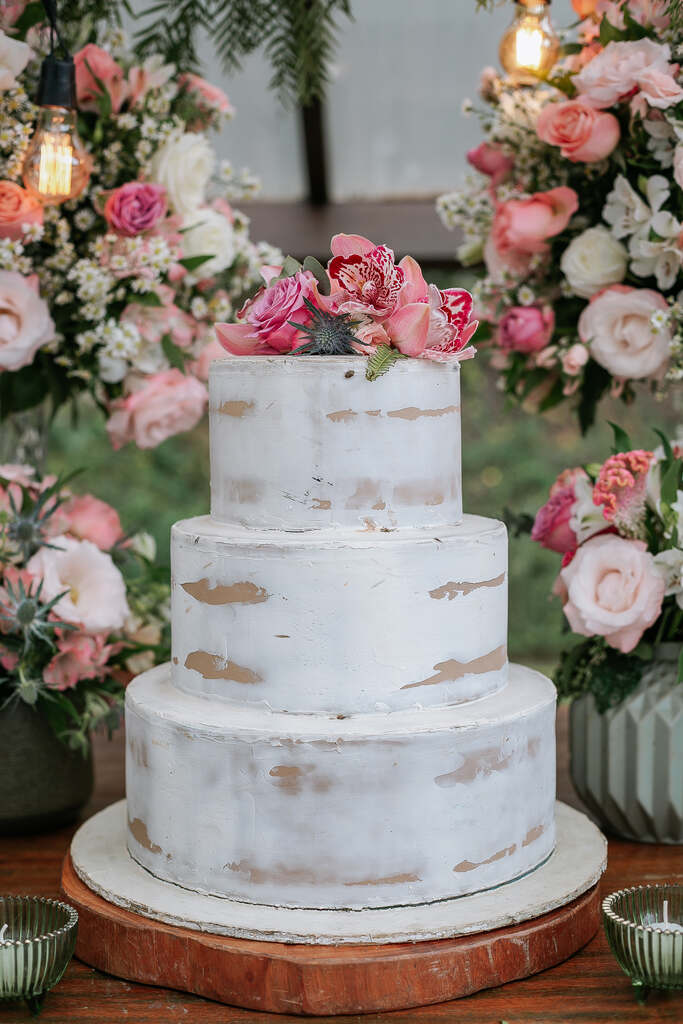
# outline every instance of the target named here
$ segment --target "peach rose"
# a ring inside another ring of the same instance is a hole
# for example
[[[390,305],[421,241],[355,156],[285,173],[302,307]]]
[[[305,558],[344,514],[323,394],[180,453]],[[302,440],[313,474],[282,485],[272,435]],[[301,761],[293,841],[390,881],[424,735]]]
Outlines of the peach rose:
[[[77,98],[79,107],[84,110],[99,111],[98,102],[103,86],[110,98],[113,112],[118,113],[129,89],[124,78],[124,72],[120,65],[105,50],[90,42],[74,56]]]
[[[503,254],[511,250],[529,254],[548,252],[547,240],[563,232],[579,206],[577,193],[569,187],[562,186],[545,192],[538,192],[525,199],[511,199],[497,205],[492,232],[496,251]]]
[[[118,449],[130,441],[134,441],[139,448],[146,449],[155,447],[171,436],[190,429],[196,425],[203,414],[208,396],[205,386],[194,377],[185,375],[176,369],[170,369],[156,374],[136,384],[132,393],[112,404],[112,412],[106,426],[113,448]]]
[[[622,285],[613,285],[594,296],[581,314],[578,324],[579,337],[589,347],[592,358],[616,378],[633,379],[658,378],[665,370],[669,361],[672,336],[669,326],[663,325],[655,330],[651,319],[654,313],[668,311],[669,307],[665,298],[655,290],[633,288]]]
[[[578,92],[586,102],[598,109],[610,107],[637,90],[642,76],[651,74],[655,70],[664,75],[671,75],[670,50],[668,44],[660,44],[646,38],[635,41],[612,42],[574,77],[573,82]]]
[[[620,138],[620,127],[617,118],[612,114],[598,111],[580,99],[548,104],[542,110],[537,123],[537,134],[541,140],[551,145],[559,147],[562,155],[573,162],[592,163],[606,158],[616,147]]]
[[[39,283],[36,275],[25,277],[16,271],[0,271],[0,370],[16,370],[31,364],[39,348],[53,338],[55,329],[47,304],[39,295]]]
[[[43,224],[43,207],[29,192],[13,182],[5,180],[0,180],[0,237],[15,240],[22,240],[24,233],[24,228],[28,225]]]
[[[572,561],[561,571],[560,577],[567,589],[567,599],[564,605],[564,612],[573,631],[585,636],[604,636],[607,643],[624,653],[632,651],[637,645],[646,629],[650,627],[660,615],[666,584],[644,542],[626,539],[614,534],[603,534],[587,540],[578,550]]]
[[[596,11],[599,1],[600,0],[572,0],[572,6],[579,18],[583,19],[592,16]]]
[[[124,536],[118,512],[111,506],[90,494],[73,497],[61,508],[66,524],[65,531],[82,540],[89,540],[102,550],[108,551]]]

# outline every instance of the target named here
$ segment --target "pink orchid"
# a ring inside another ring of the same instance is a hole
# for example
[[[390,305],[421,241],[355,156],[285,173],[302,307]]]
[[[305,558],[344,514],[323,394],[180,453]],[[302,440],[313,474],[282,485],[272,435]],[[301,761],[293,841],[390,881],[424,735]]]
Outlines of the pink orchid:
[[[395,265],[393,250],[383,245],[375,246],[363,236],[349,235],[336,235],[332,240],[331,246],[333,257],[327,267],[333,289],[333,295],[340,311],[354,314],[358,313],[378,318],[390,316],[396,308],[404,281],[403,270]]]

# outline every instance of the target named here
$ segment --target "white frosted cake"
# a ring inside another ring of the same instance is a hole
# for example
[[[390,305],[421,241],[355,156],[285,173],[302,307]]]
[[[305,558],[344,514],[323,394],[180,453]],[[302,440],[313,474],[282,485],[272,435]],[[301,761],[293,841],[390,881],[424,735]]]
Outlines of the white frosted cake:
[[[192,890],[264,905],[328,909],[393,907],[448,899],[500,885],[530,872],[547,859],[554,846],[555,750],[553,685],[540,674],[507,662],[507,536],[502,523],[462,513],[459,364],[405,358],[372,384],[364,378],[365,360],[359,357],[254,356],[215,361],[210,376],[211,515],[177,523],[172,532],[173,662],[140,676],[127,689],[128,849],[133,858],[155,876]]]

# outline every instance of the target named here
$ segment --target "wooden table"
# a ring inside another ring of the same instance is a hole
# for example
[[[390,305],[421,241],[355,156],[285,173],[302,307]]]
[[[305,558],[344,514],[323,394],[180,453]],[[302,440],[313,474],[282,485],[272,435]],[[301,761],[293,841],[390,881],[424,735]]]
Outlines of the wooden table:
[[[343,1024],[350,1022],[396,1021],[423,1024],[502,1024],[567,1024],[574,1021],[596,1024],[607,1022],[648,1024],[661,1021],[683,1022],[683,992],[652,995],[645,1007],[639,1007],[632,995],[629,981],[615,964],[601,931],[580,953],[564,964],[538,975],[450,1003],[381,1015],[325,1018]],[[276,1016],[223,1006],[193,996],[130,983],[107,976],[74,960],[59,986],[47,998],[39,1021],[43,1024],[123,1024],[240,1024],[244,1022],[300,1022],[302,1018]],[[0,840],[0,892],[57,895],[62,860],[74,829],[64,829],[42,837]],[[632,884],[678,880],[683,877],[683,848],[635,844],[614,840],[609,844],[609,863],[604,882],[605,893]],[[95,796],[85,815],[91,814],[124,795],[123,746],[120,734],[111,744],[98,740],[96,751],[97,782]],[[566,711],[561,711],[558,720],[558,797],[580,807],[569,782]],[[23,1004],[0,1004],[0,1024],[20,1024],[31,1019]]]

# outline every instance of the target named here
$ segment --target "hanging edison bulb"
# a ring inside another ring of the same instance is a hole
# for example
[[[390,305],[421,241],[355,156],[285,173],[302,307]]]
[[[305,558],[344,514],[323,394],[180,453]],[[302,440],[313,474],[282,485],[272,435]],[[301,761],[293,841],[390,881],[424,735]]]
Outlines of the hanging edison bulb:
[[[560,44],[551,22],[549,12],[550,0],[517,0],[514,19],[501,40],[499,54],[502,66],[514,83],[518,85],[533,85],[547,76],[557,60]]]
[[[72,58],[60,59],[51,54],[43,62],[37,100],[40,109],[36,129],[28,147],[23,168],[23,180],[28,191],[44,205],[56,205],[79,195],[88,184],[92,163],[78,134],[76,125],[75,70]]]

